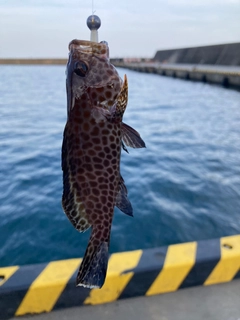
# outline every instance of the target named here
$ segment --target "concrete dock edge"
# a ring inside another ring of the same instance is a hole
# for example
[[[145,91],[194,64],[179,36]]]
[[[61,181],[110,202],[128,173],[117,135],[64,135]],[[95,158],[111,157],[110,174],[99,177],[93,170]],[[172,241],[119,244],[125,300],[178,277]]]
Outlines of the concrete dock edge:
[[[205,286],[232,281],[233,279],[240,278],[240,234],[216,239],[185,243],[145,250],[139,250],[112,254],[109,258],[109,266],[106,281],[102,289],[87,289],[75,286],[75,280],[81,259],[74,259],[54,261],[48,263],[24,266],[15,266],[0,268],[0,319],[8,319],[15,316],[48,312],[58,309],[89,304],[93,305],[107,303],[122,299],[140,296],[150,296],[173,291],[192,286]]]

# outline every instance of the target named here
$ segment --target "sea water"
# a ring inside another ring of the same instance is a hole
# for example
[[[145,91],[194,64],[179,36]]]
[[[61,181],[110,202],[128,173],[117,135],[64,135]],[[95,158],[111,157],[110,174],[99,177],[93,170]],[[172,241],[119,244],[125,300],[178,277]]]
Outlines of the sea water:
[[[129,102],[123,121],[139,131],[146,144],[146,149],[129,149],[129,155],[122,150],[121,172],[127,186],[134,213],[134,218],[128,216],[116,209],[112,226],[110,252],[115,252],[149,248],[178,243],[231,235],[240,233],[240,92],[206,84],[119,69],[120,76],[127,74],[129,83]],[[0,66],[0,266],[18,265],[37,263],[83,256],[89,237],[89,231],[82,234],[75,230],[63,212],[61,205],[62,187],[61,154],[62,135],[66,118],[65,66],[12,66]]]

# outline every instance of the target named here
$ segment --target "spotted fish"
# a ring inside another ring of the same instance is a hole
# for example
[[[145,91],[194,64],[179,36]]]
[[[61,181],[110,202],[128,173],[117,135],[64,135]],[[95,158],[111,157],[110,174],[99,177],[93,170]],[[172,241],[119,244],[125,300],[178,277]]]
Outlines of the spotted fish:
[[[128,95],[128,84],[126,75],[123,81],[114,66],[109,62],[109,49],[106,42],[97,43],[89,41],[73,40],[69,45],[70,52],[67,67],[67,78],[66,82],[67,96],[67,121],[64,131],[62,149],[63,188],[62,205],[65,213],[73,225],[78,231],[83,232],[91,227],[91,236],[77,276],[76,285],[92,288],[100,288],[104,284],[108,261],[108,252],[113,214],[115,206],[128,215],[132,216],[132,207],[127,195],[127,190],[120,172],[120,160],[121,146],[126,150],[126,145],[138,149],[146,146],[137,131],[121,121],[127,105]]]

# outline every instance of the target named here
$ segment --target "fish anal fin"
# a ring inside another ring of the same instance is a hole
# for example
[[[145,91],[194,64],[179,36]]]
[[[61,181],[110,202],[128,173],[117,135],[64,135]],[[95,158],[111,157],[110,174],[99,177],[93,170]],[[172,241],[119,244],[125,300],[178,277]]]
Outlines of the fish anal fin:
[[[120,176],[119,184],[119,188],[116,199],[116,207],[117,207],[124,213],[128,215],[133,217],[133,211],[132,206],[127,196],[127,189],[124,183],[124,181],[122,177]]]
[[[145,143],[140,136],[140,134],[134,129],[128,125],[122,122],[122,139],[125,144],[130,147],[135,148],[144,148],[146,147]]]

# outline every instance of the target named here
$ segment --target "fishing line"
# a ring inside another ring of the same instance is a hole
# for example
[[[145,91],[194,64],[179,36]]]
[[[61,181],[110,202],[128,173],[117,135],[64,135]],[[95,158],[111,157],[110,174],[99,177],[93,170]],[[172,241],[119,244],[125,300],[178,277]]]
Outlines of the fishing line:
[[[95,9],[94,11],[94,0],[92,0],[92,14],[93,16],[96,11]]]

